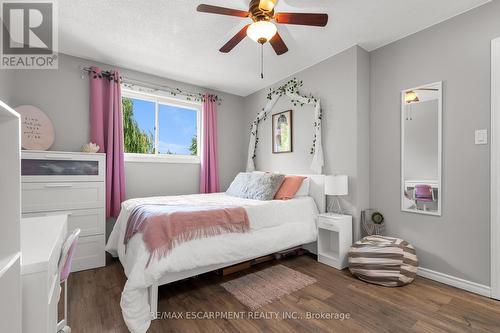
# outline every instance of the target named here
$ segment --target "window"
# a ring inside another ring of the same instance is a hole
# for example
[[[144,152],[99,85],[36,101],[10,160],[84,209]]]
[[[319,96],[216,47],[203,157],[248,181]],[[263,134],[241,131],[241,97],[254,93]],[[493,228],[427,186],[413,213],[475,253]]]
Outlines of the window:
[[[122,95],[125,161],[153,161],[183,163],[199,163],[199,147],[201,108],[201,104],[187,102],[162,96],[123,90]]]

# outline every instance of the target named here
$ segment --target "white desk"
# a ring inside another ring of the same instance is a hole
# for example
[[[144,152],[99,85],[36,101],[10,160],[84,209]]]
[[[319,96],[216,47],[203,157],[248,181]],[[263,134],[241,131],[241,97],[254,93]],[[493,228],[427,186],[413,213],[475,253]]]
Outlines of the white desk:
[[[62,246],[67,234],[67,215],[54,215],[43,217],[25,218],[21,219],[21,269],[22,291],[22,329],[23,333],[55,333],[57,325],[57,309],[60,292],[60,286],[58,270],[58,263]]]

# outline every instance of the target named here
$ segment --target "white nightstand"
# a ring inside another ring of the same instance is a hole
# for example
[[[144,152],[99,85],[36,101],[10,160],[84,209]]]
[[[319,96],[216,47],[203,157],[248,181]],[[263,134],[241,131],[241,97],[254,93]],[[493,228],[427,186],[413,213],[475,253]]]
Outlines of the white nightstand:
[[[338,269],[342,269],[348,266],[348,260],[347,256],[349,250],[352,245],[352,216],[327,213],[318,215],[318,239],[317,243],[318,253],[318,261]]]

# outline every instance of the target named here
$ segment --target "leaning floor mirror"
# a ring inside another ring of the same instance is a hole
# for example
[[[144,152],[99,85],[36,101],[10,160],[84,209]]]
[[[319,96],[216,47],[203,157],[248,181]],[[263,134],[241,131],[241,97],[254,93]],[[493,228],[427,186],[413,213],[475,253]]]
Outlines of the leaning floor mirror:
[[[442,190],[441,178],[442,152],[442,82],[438,82],[402,91],[401,136],[402,142],[401,147],[402,189],[401,194],[402,210],[408,212],[441,216]]]

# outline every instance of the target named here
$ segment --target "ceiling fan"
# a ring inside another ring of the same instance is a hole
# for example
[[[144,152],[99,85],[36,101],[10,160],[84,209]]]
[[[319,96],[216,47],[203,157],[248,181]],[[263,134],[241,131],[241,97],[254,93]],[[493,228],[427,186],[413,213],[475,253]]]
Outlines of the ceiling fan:
[[[233,16],[244,18],[251,18],[254,22],[246,25],[218,51],[228,53],[247,36],[263,46],[266,42],[270,43],[277,55],[281,55],[287,52],[288,48],[278,32],[275,22],[279,24],[288,24],[325,27],[328,21],[328,15],[315,13],[276,13],[275,8],[278,0],[251,0],[248,11],[239,10],[216,6],[201,4],[197,7],[197,11],[201,12]]]

